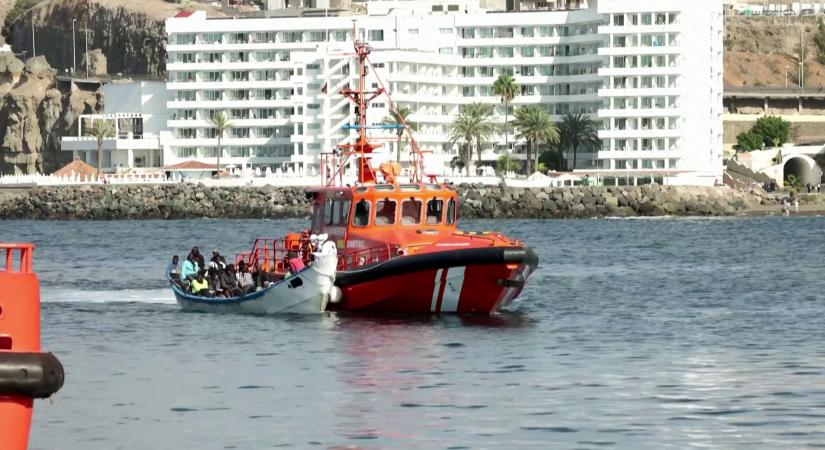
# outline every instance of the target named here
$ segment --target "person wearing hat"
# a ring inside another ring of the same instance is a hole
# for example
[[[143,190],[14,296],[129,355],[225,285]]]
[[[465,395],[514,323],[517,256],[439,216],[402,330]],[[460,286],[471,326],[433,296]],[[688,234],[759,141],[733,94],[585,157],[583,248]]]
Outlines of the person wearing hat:
[[[319,253],[323,255],[337,255],[337,247],[334,241],[329,240],[328,234],[322,234],[318,236],[319,245],[320,245]]]

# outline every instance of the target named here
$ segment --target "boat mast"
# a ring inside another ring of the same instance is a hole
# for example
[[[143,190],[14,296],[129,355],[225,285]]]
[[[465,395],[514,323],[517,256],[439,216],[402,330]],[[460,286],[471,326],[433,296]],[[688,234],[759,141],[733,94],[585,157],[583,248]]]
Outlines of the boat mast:
[[[370,166],[370,160],[369,156],[377,146],[370,143],[367,134],[367,110],[371,101],[386,92],[383,87],[373,91],[367,91],[367,58],[371,51],[369,44],[357,38],[355,24],[353,24],[353,39],[357,59],[359,79],[356,91],[347,87],[340,91],[341,95],[347,97],[354,103],[357,122],[358,136],[355,144],[348,144],[339,146],[358,158],[358,183],[376,183],[376,174]]]

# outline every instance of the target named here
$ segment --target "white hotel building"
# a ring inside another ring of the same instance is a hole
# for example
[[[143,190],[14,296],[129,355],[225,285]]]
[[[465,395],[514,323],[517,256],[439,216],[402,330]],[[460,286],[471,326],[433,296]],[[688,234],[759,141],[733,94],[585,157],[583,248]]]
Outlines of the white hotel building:
[[[320,154],[347,140],[353,131],[342,128],[355,117],[350,103],[337,93],[344,85],[356,82],[351,37],[354,24],[359,39],[366,39],[373,47],[371,63],[398,105],[410,107],[419,145],[445,165],[459,152],[450,140],[449,125],[464,104],[483,102],[497,105],[497,120],[504,121],[504,112],[491,88],[499,74],[512,74],[520,88],[513,106],[541,105],[558,121],[567,113],[583,113],[602,121],[602,151],[579,155],[577,169],[612,184],[654,179],[675,184],[712,184],[720,179],[722,170],[722,55],[723,21],[721,2],[672,0],[590,0],[579,10],[496,13],[480,10],[478,0],[366,2],[368,15],[325,17],[234,18],[207,19],[202,12],[168,19],[167,106],[170,137],[163,147],[164,165],[194,159],[214,164],[218,140],[207,119],[222,110],[234,125],[224,137],[222,163],[276,167],[287,163],[300,170],[318,166]],[[371,124],[383,122],[389,111],[385,99],[376,99],[369,110]],[[484,160],[491,163],[506,151],[502,135],[484,149]],[[391,132],[377,131],[387,138],[386,151],[394,156],[395,139]]]

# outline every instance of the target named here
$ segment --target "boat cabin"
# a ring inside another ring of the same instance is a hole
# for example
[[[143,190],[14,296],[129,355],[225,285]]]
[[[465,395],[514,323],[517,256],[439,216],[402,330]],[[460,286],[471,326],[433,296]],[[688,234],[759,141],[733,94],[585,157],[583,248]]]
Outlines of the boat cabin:
[[[374,184],[351,187],[328,187],[310,190],[308,194],[313,200],[313,209],[311,232],[315,234],[327,234],[338,243],[338,248],[363,248],[367,243],[359,244],[367,238],[381,236],[381,240],[387,239],[388,235],[412,235],[436,234],[455,231],[458,206],[457,194],[453,186],[431,183],[412,183],[408,184]],[[358,245],[350,245],[349,241],[357,236]]]

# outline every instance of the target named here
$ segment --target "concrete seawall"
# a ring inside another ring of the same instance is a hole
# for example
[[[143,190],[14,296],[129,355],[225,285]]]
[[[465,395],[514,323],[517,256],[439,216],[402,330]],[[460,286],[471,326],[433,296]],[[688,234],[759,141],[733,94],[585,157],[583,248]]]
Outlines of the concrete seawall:
[[[0,195],[0,219],[95,219],[104,220],[129,219],[230,218],[300,218],[309,216],[310,206],[302,188],[261,187],[215,188],[192,184],[146,185],[38,187],[14,194]],[[460,215],[465,218],[568,218],[648,216],[678,215],[683,216],[722,216],[748,213],[760,205],[761,198],[755,194],[727,188],[678,187],[674,186],[544,188],[526,189],[479,185],[459,185],[458,189],[461,202]]]

